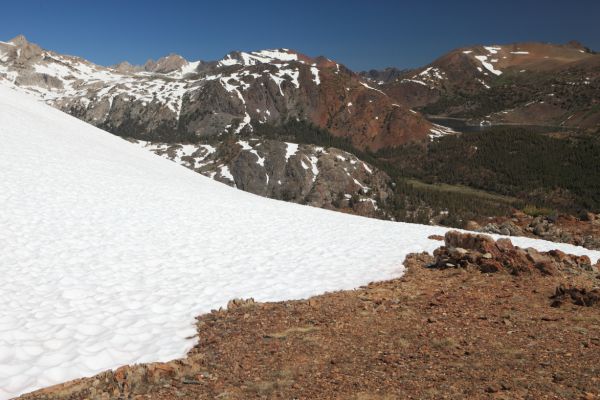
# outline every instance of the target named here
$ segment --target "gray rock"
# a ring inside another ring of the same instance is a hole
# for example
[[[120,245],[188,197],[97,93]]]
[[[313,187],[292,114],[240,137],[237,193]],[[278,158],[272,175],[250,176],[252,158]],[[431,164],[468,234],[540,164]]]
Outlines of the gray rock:
[[[390,179],[386,174],[365,163],[353,155],[335,148],[324,148],[312,145],[298,145],[297,151],[288,156],[287,152],[288,144],[284,142],[254,138],[239,139],[233,138],[223,141],[203,142],[192,145],[157,143],[131,140],[159,155],[179,163],[204,175],[240,189],[259,195],[323,208],[348,211],[360,215],[384,218],[388,200],[393,196]]]

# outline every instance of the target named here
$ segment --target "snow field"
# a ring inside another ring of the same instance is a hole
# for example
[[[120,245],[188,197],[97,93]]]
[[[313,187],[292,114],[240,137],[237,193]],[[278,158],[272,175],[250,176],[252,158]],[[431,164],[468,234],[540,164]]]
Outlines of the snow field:
[[[0,273],[4,282],[0,289],[0,400],[126,364],[182,358],[195,342],[195,316],[225,305],[230,298],[241,297],[264,301],[303,298],[327,291],[353,288],[371,281],[397,277],[403,273],[402,261],[409,252],[432,251],[441,244],[426,238],[432,234],[444,234],[444,228],[375,220],[266,199],[225,186],[69,116],[34,99],[0,84]],[[572,246],[513,237],[515,244],[546,250],[553,248],[598,259],[599,253]],[[293,145],[288,148],[288,156],[296,152]]]

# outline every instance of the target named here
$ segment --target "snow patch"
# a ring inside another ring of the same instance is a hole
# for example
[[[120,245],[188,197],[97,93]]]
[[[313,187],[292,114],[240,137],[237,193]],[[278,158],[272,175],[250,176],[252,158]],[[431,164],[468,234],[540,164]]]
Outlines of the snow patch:
[[[429,135],[431,139],[443,136],[445,135],[457,133],[457,132],[452,129],[452,128],[436,124],[432,124],[434,125],[434,127],[430,129],[430,135]]]
[[[278,50],[265,50],[250,52],[240,52],[239,57],[241,60],[229,54],[217,64],[220,66],[229,66],[239,64],[246,66],[248,66],[266,63],[298,61],[298,55],[290,52],[286,49],[280,49]]]
[[[503,49],[501,47],[485,46],[484,45],[484,49],[485,49],[491,54],[497,54],[498,50],[499,51]]]
[[[234,182],[234,178],[230,171],[228,166],[224,165],[225,166],[221,166],[219,170],[221,176],[230,180],[233,182]]]
[[[298,150],[298,144],[286,142],[286,152],[285,156],[286,162],[288,161],[290,157],[296,154]]]
[[[316,85],[320,85],[319,69],[315,66],[311,66],[311,71],[313,76],[313,80]]]
[[[378,89],[374,88],[363,82],[359,82],[361,85],[371,90],[377,91],[385,96],[388,96],[384,92]]]
[[[502,73],[502,71],[498,70],[496,70],[492,64],[488,62],[487,61],[487,56],[475,56],[475,58],[479,60],[483,66],[484,67],[489,71],[496,75],[501,75]]]

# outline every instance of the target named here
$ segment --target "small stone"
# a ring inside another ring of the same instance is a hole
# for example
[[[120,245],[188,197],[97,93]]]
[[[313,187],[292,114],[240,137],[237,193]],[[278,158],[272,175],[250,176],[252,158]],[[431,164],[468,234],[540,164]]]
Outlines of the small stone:
[[[428,236],[428,239],[440,241],[443,241],[444,239],[444,237],[440,235],[432,235]]]
[[[450,251],[450,255],[451,257],[456,259],[460,259],[465,256],[468,252],[469,251],[465,249],[460,247],[455,247],[457,248],[452,248]]]
[[[482,257],[482,258],[487,259],[491,259],[493,258],[492,254],[488,252],[488,253],[483,254]]]
[[[474,221],[471,220],[466,223],[465,228],[466,230],[475,231],[476,231],[482,228],[481,227],[476,221]]]
[[[495,385],[489,385],[485,390],[486,393],[497,393],[499,390],[499,388]]]

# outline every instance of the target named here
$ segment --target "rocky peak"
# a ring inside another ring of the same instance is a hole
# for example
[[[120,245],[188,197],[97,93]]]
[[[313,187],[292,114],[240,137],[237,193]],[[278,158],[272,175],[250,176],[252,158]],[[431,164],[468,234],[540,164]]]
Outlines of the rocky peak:
[[[410,72],[407,70],[403,70],[393,67],[389,67],[380,70],[372,69],[368,71],[363,71],[358,74],[363,78],[380,84],[392,82],[396,80],[400,77]]]
[[[179,55],[175,54],[171,54],[161,58],[156,61],[152,60],[147,61],[144,66],[144,70],[150,72],[165,73],[169,73],[180,69],[190,63],[186,59]]]
[[[142,71],[143,69],[142,67],[135,65],[132,64],[126,61],[124,61],[120,63],[111,67],[113,69],[121,73],[132,73]]]
[[[11,43],[15,45],[15,46],[22,47],[28,44],[30,44],[29,43],[25,36],[21,34],[20,34],[8,41]]]
[[[9,55],[8,58],[14,60],[18,65],[22,65],[34,60],[40,59],[44,51],[44,50],[37,45],[28,41],[24,35],[18,35],[6,43],[2,42],[5,51]]]

